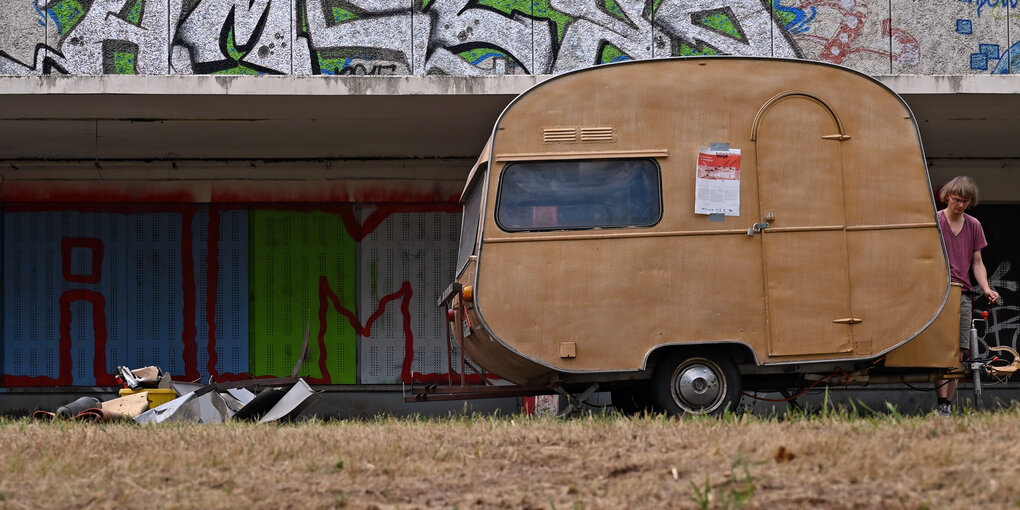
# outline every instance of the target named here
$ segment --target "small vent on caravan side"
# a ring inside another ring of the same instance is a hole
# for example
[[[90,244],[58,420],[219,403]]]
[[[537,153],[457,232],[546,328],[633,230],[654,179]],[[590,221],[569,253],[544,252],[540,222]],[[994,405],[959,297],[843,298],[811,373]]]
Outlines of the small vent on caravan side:
[[[615,133],[613,127],[590,127],[590,128],[581,128],[580,139],[583,142],[610,142],[615,141]]]
[[[577,128],[573,127],[566,128],[548,128],[544,129],[544,143],[571,143],[577,141]]]

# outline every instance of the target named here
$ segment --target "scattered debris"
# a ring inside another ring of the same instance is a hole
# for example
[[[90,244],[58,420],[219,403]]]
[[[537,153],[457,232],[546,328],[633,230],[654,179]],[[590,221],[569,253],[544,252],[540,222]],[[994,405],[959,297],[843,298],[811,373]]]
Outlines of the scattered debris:
[[[263,423],[294,420],[320,395],[301,378],[292,377],[206,384],[171,381],[168,375],[157,367],[130,370],[125,367],[118,367],[118,378],[126,387],[120,390],[120,397],[103,402],[94,397],[83,397],[58,408],[56,412],[38,411],[32,416],[39,419],[70,419],[103,421],[130,420],[143,424],[178,422],[221,423],[233,420],[257,421]]]
[[[70,419],[91,409],[95,409],[101,407],[101,403],[97,398],[89,396],[83,396],[70,403],[60,407],[56,410],[55,417],[57,418]]]
[[[202,423],[218,423],[233,420],[257,421],[261,423],[293,420],[319,396],[303,379],[295,377],[267,379],[225,383],[217,383],[198,387],[167,403],[151,409],[134,418],[137,423],[156,423],[186,421],[194,421]],[[263,387],[257,394],[248,388]]]
[[[119,391],[120,397],[102,403],[96,397],[82,397],[58,409],[55,413],[41,410],[34,413],[33,417],[39,419],[75,419],[100,421],[131,420],[143,424],[177,422],[220,423],[232,420],[256,421],[263,423],[294,420],[320,395],[296,375],[307,360],[311,318],[309,314],[301,355],[290,377],[215,383],[204,384],[172,381],[171,376],[155,366],[132,369],[119,365],[115,377],[125,387]]]
[[[124,388],[119,391],[119,395],[122,397],[138,394],[145,394],[149,407],[156,407],[175,399],[182,394],[171,388],[141,388],[133,390],[128,388]]]
[[[104,421],[121,420],[128,420],[144,412],[149,408],[150,404],[147,392],[140,392],[122,396],[102,403],[102,410],[104,414],[104,418],[111,418]]]
[[[145,424],[189,421],[203,423],[222,423],[228,421],[234,413],[228,408],[219,392],[208,392],[201,395],[196,392],[191,392],[160,406],[150,409],[134,418],[137,423]]]
[[[292,421],[309,405],[317,398],[318,394],[302,379],[298,379],[298,381],[292,385],[272,407],[259,418],[259,423],[267,423],[280,420],[287,421]],[[247,405],[240,410],[243,411],[248,407]]]
[[[169,388],[170,379],[168,374],[163,373],[158,367],[150,366],[132,370],[122,366],[118,366],[116,377],[127,389],[135,390],[141,388]]]

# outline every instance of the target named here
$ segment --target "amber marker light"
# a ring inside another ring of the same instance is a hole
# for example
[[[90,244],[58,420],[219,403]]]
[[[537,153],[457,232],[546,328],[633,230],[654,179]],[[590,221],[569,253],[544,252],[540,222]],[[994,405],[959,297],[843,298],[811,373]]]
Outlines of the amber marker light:
[[[473,287],[471,286],[464,286],[463,289],[462,294],[464,299],[467,300],[472,300],[473,298]]]

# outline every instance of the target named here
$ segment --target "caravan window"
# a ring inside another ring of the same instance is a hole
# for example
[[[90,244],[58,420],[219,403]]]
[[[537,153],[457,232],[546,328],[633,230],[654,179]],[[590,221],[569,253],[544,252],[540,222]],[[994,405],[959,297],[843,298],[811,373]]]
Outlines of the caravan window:
[[[477,238],[481,211],[482,181],[484,181],[483,175],[479,175],[472,184],[465,197],[457,261],[457,273],[463,270],[474,250]]]
[[[520,162],[508,164],[502,173],[496,211],[496,219],[499,226],[505,231],[528,231],[582,229],[639,226],[650,226],[656,224],[662,216],[660,167],[653,159],[607,159],[603,160],[589,160]]]

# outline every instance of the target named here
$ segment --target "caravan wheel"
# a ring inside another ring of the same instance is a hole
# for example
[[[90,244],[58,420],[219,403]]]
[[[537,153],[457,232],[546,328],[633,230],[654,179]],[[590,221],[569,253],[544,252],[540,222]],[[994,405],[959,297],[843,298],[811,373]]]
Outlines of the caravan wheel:
[[[686,414],[719,414],[727,409],[734,411],[739,402],[741,394],[741,384],[739,372],[731,359],[724,354],[712,352],[678,352],[667,357],[658,363],[653,376],[653,398],[659,409],[669,414],[678,416]]]

